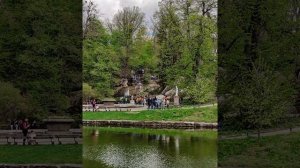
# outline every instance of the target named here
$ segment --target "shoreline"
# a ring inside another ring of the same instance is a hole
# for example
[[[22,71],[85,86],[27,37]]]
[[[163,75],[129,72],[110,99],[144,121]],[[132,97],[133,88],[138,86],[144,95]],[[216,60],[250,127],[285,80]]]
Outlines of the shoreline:
[[[215,123],[195,122],[190,122],[170,121],[143,121],[125,120],[83,120],[83,126],[102,126],[121,127],[128,127],[147,128],[151,128],[180,129],[217,129],[219,124]]]
[[[11,168],[82,168],[82,164],[8,164],[2,163],[1,162],[0,167]]]

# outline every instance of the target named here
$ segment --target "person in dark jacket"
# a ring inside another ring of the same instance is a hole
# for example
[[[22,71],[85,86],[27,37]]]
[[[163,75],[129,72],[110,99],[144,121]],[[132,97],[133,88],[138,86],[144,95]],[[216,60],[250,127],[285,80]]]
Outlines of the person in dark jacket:
[[[22,123],[21,126],[22,131],[23,135],[23,144],[24,146],[27,139],[28,130],[30,126],[30,125],[27,118],[25,118]]]
[[[147,98],[147,104],[149,110],[151,107],[151,99],[149,95]]]
[[[154,109],[157,109],[158,108],[158,104],[157,99],[155,96],[153,99],[153,105]]]

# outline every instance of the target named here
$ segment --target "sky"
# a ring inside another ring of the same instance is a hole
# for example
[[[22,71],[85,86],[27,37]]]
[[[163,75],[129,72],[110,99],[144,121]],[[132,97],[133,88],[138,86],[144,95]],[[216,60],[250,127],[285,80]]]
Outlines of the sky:
[[[91,0],[95,3],[96,3],[98,11],[99,11],[99,17],[103,20],[109,19],[110,21],[113,17],[115,13],[116,14],[119,10],[121,10],[125,7],[129,7],[138,6],[145,15],[145,22],[148,28],[151,27],[152,24],[151,19],[156,10],[158,10],[158,2],[161,0]]]

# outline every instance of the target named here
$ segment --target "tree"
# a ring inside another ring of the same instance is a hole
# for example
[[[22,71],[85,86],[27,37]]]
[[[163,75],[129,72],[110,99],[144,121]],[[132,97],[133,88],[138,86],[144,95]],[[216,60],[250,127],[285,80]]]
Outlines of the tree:
[[[93,95],[99,98],[107,97],[111,97],[114,93],[114,86],[116,85],[117,81],[116,77],[118,76],[119,68],[119,61],[114,47],[111,43],[111,36],[103,26],[102,22],[98,20],[94,20],[96,21],[91,22],[91,26],[95,27],[94,36],[88,36],[83,42],[83,81],[88,85],[82,85],[85,86],[89,85],[95,93]],[[88,94],[87,92],[83,95]]]
[[[219,57],[218,96],[224,99],[224,103],[220,102],[219,111],[220,116],[218,120],[223,122],[222,126],[230,126],[236,129],[255,129],[259,132],[264,127],[274,126],[280,119],[284,118],[286,114],[294,103],[295,85],[294,73],[296,60],[295,56],[290,47],[293,46],[292,35],[286,31],[291,25],[288,14],[289,8],[289,2],[285,1],[266,1],[252,0],[250,1],[232,1],[220,2],[221,7],[219,13]]]
[[[210,1],[182,0],[164,0],[159,5],[160,9],[155,15],[155,32],[159,49],[159,54],[160,62],[159,66],[160,70],[160,76],[162,80],[162,85],[164,86],[168,85],[172,86],[177,85],[191,98],[197,103],[210,100],[214,100],[214,95],[210,93],[215,92],[216,87],[209,87],[207,83],[214,85],[216,85],[217,62],[216,47],[216,20],[213,13],[216,2],[212,0]],[[195,94],[200,93],[192,86],[197,86],[204,89],[201,91],[201,98]]]
[[[145,69],[147,73],[155,73],[159,59],[158,59],[154,46],[155,45],[153,39],[148,37],[146,34],[147,33],[147,29],[145,28],[141,28],[136,35],[134,41],[132,48],[132,53],[129,62],[130,67],[134,70]]]
[[[85,83],[83,83],[83,98],[84,102],[87,102],[93,98],[96,98],[97,97],[97,93],[89,84]]]
[[[30,97],[31,104],[36,106],[31,115],[37,115],[46,117],[51,114],[60,115],[65,115],[77,113],[81,113],[81,105],[70,100],[73,99],[81,100],[81,95],[73,96],[73,93],[80,91],[82,86],[81,81],[81,65],[82,29],[81,24],[82,8],[82,4],[71,0],[61,1],[53,1],[49,0],[41,1],[27,0],[29,1],[2,1],[0,8],[0,29],[2,33],[0,35],[0,80],[12,83],[15,87],[19,89],[23,97]]]
[[[0,96],[1,94],[0,101],[0,109],[1,121],[5,121],[5,119],[16,119],[20,113],[28,113],[29,109],[29,102],[20,94],[20,90],[14,87],[11,83],[3,82],[0,81]]]
[[[142,13],[138,7],[135,7],[131,8],[127,7],[120,11],[114,16],[113,23],[113,27],[114,31],[116,31],[120,33],[119,40],[120,40],[123,47],[124,47],[125,51],[122,55],[121,60],[121,67],[122,71],[121,73],[123,78],[128,78],[130,74],[129,66],[129,62],[130,56],[132,53],[132,47],[134,39],[133,39],[136,33],[142,28],[143,28],[144,17],[144,13]]]
[[[93,32],[96,29],[92,26],[95,25],[91,23],[96,20],[97,20],[97,16],[98,12],[96,4],[91,0],[85,0],[83,4],[84,4],[83,9],[83,38],[85,39],[88,35],[88,34]]]

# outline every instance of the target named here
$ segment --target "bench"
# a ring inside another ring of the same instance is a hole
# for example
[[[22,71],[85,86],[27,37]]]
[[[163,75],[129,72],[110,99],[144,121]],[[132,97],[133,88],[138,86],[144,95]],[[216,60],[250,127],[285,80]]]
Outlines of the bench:
[[[61,140],[59,139],[64,138],[73,138],[75,144],[78,144],[78,140],[77,142],[76,138],[82,138],[82,135],[70,134],[66,134],[62,135],[58,135],[54,136],[57,138],[59,144],[62,144]]]
[[[35,132],[35,136],[31,139],[30,137],[30,133],[28,133],[27,138],[28,145],[38,144],[37,140],[46,140],[53,145],[55,144],[55,141],[53,140],[57,139],[58,143],[58,144],[62,144],[62,143],[61,139],[64,138],[73,139],[75,144],[79,144],[77,138],[82,138],[82,136],[81,132],[74,132],[69,134],[53,135],[41,132]],[[16,145],[18,144],[17,140],[19,139],[23,140],[23,134],[21,132],[17,132],[13,133],[1,133],[0,135],[0,139],[6,140],[1,142],[3,142],[9,145],[13,144]],[[13,142],[12,140],[13,138]]]
[[[23,135],[19,133],[17,133],[11,134],[8,133],[4,134],[0,134],[0,138],[2,139],[6,139],[7,144],[10,145],[12,144],[12,142],[9,141],[9,139],[13,139],[13,143],[14,145],[17,145],[17,143],[16,139],[23,139]]]
[[[16,145],[17,145],[16,139],[23,139],[23,135],[21,134],[15,134],[13,135],[12,136],[13,140],[14,140],[13,144]]]
[[[11,143],[10,141],[9,143],[9,138],[12,136],[9,134],[0,134],[0,139],[6,139],[7,144],[10,145]]]
[[[53,135],[41,134],[36,134],[36,137],[33,138],[34,140],[39,140],[37,139],[42,140],[46,140],[50,139],[50,142],[53,146],[55,144],[54,141],[54,136]],[[38,142],[37,141],[34,143],[38,144]]]

